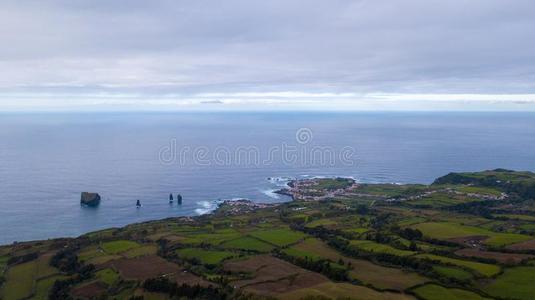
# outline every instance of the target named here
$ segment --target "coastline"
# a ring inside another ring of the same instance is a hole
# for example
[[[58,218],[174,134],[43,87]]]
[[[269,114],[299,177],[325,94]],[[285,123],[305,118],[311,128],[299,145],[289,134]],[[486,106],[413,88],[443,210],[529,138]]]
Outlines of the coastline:
[[[258,202],[245,198],[221,199],[210,201],[215,204],[214,208],[200,214],[169,217],[138,222],[134,222],[119,226],[112,226],[72,236],[66,236],[16,241],[4,244],[0,244],[0,248],[15,245],[19,245],[30,244],[49,241],[60,241],[71,240],[103,231],[120,229],[125,227],[156,222],[175,220],[192,220],[216,214],[227,207],[233,207],[232,214],[238,214],[253,211],[259,209],[278,206],[285,203],[296,201],[295,192],[291,192],[297,182],[306,181],[311,181],[329,178],[344,178],[354,180],[349,177],[342,177],[334,176],[332,177],[312,177],[299,179],[291,177],[270,177],[267,179],[271,182],[275,181],[279,183],[280,189],[273,190],[273,193],[289,197],[288,201],[283,201],[274,203]]]
[[[129,296],[158,292],[165,294],[168,290],[155,290],[153,283],[163,281],[185,287],[201,284],[199,292],[216,291],[228,296],[245,291],[284,299],[296,289],[301,294],[310,292],[310,288],[322,289],[324,283],[330,285],[333,291],[346,286],[374,294],[373,300],[383,294],[374,288],[386,285],[401,293],[412,293],[431,279],[440,280],[445,275],[428,271],[442,264],[440,260],[428,260],[427,257],[436,257],[448,262],[463,263],[475,280],[483,280],[512,270],[535,258],[535,231],[528,232],[521,226],[534,224],[535,219],[528,209],[535,200],[535,173],[498,170],[470,173],[451,173],[439,178],[431,185],[363,184],[349,178],[318,178],[291,181],[284,192],[295,197],[292,201],[281,203],[259,203],[244,199],[223,200],[213,212],[198,216],[183,216],[134,223],[120,228],[114,227],[86,233],[75,238],[62,238],[24,242],[0,247],[5,277],[1,292],[4,296],[18,286],[19,272],[29,266],[50,266],[36,276],[29,273],[24,278],[33,283],[20,291],[29,297],[9,297],[5,299],[25,299],[37,294],[33,286],[46,282],[48,294],[82,296],[89,299],[104,295],[116,295],[124,289]],[[402,281],[411,273],[413,278],[403,286],[375,276],[370,278],[371,273],[389,275],[394,271]],[[497,221],[511,228],[510,232],[497,231],[484,225]],[[296,284],[286,282],[288,271],[297,274]],[[249,287],[250,277],[238,275],[244,272],[259,280]],[[264,289],[266,284],[276,284],[277,291]],[[301,259],[305,255],[315,255],[313,260]],[[50,274],[54,274],[55,282],[47,281]],[[356,275],[363,280],[355,282],[351,275]],[[108,280],[111,273],[117,280]],[[373,271],[362,270],[363,265]],[[331,299],[340,294],[333,292]],[[267,264],[275,267],[263,268]],[[233,284],[224,285],[227,280]]]
[[[424,192],[420,195],[415,195],[391,197],[385,197],[376,195],[372,193],[359,191],[363,187],[377,186],[375,187],[396,186],[400,188],[405,187],[430,187],[433,185],[385,183],[380,184],[374,183],[361,183],[351,177],[344,177],[334,176],[332,177],[311,177],[298,179],[285,177],[284,183],[281,188],[274,191],[274,193],[289,197],[289,201],[283,201],[274,203],[258,202],[244,198],[238,198],[223,200],[213,200],[216,204],[215,208],[202,214],[169,217],[138,222],[129,223],[122,226],[112,226],[93,231],[89,231],[75,236],[66,236],[44,239],[36,239],[24,241],[17,241],[10,243],[0,245],[0,248],[12,245],[21,245],[39,242],[62,240],[70,240],[79,238],[96,233],[109,230],[116,230],[137,225],[176,220],[177,221],[192,221],[219,214],[237,215],[255,211],[261,209],[276,207],[291,202],[316,202],[327,201],[334,198],[355,197],[367,198],[382,201],[386,203],[399,202],[410,200],[416,200],[431,195],[436,192]],[[482,200],[490,200],[497,201],[507,199],[505,192],[498,196],[492,196],[482,195],[475,193],[462,193],[448,188],[438,191],[459,195],[465,195],[478,198]],[[283,182],[280,178],[268,178],[268,180],[276,180]],[[512,172],[507,170],[503,170],[503,172]],[[444,178],[451,175],[447,174]]]
[[[229,208],[229,214],[235,215],[253,211],[259,209],[274,207],[281,205],[281,204],[293,201],[293,200],[277,203],[261,203],[246,199],[240,199],[222,200],[217,206],[216,208],[206,213],[195,215],[170,217],[139,222],[130,223],[123,226],[113,227],[109,227],[94,231],[90,231],[77,236],[68,237],[68,236],[53,238],[22,241],[17,241],[7,244],[0,244],[0,248],[4,247],[8,247],[16,245],[18,246],[28,244],[32,244],[46,242],[66,241],[73,240],[101,232],[112,230],[119,230],[127,227],[139,225],[146,225],[157,222],[177,221],[178,222],[188,222],[193,221],[218,214],[221,210]]]

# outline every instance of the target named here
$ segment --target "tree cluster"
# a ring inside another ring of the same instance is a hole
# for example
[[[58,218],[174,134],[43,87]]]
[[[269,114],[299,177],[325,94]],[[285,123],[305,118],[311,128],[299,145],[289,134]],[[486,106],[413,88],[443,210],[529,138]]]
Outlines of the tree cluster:
[[[192,286],[185,284],[180,285],[176,282],[172,282],[167,278],[163,277],[147,279],[143,284],[143,288],[148,291],[151,292],[165,293],[173,297],[179,298],[184,297],[188,299],[196,299],[219,300],[224,300],[229,298],[229,293],[225,290],[212,286],[204,287],[197,284]]]
[[[275,253],[276,256],[293,264],[314,272],[320,273],[333,280],[338,281],[349,281],[348,277],[347,270],[343,265],[336,265],[328,260],[324,259],[315,260],[307,257],[302,258],[300,257],[295,257],[279,251]]]

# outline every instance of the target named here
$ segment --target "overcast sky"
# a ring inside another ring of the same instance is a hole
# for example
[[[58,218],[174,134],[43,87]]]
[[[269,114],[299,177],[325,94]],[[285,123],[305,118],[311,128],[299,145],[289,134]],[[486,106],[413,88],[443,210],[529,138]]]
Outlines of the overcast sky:
[[[244,109],[400,109],[535,110],[535,0],[372,0],[368,1],[332,0],[206,1],[202,0],[136,1],[85,0],[40,1],[0,0],[0,110],[83,109]]]

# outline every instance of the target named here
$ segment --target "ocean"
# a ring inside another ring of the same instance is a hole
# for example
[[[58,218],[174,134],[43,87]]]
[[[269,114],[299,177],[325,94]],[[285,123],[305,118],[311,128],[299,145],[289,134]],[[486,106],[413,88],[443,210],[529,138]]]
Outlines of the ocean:
[[[347,176],[361,182],[380,183],[430,183],[437,177],[456,171],[475,171],[498,168],[535,171],[535,113],[404,112],[334,113],[291,112],[265,113],[228,112],[212,113],[95,113],[0,113],[0,244],[30,240],[79,235],[90,231],[168,217],[209,213],[222,200],[244,198],[260,202],[274,202],[289,201],[286,197],[273,193],[292,178]],[[97,208],[80,206],[80,192],[99,192],[103,200]],[[183,204],[169,203],[168,198],[170,193],[183,195]],[[138,198],[142,204],[141,209],[134,206]]]

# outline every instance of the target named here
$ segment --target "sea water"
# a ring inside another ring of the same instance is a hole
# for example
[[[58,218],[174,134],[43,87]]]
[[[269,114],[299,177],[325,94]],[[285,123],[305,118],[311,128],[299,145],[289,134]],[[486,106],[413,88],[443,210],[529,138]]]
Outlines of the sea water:
[[[435,178],[454,171],[474,171],[498,168],[535,171],[535,113],[303,113],[299,112],[267,113],[0,113],[0,243],[78,235],[103,228],[123,226],[130,223],[176,216],[210,213],[222,200],[245,198],[260,202],[274,202],[289,201],[286,197],[273,192],[285,186],[288,179],[320,176],[350,176],[361,182],[382,183],[431,183]],[[102,198],[100,205],[95,208],[80,206],[80,192],[99,192]],[[170,193],[183,195],[183,204],[169,203],[168,197]],[[139,199],[143,207],[137,209],[135,203]]]

